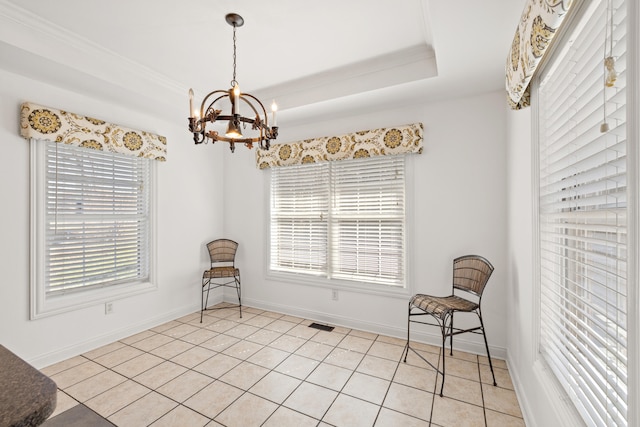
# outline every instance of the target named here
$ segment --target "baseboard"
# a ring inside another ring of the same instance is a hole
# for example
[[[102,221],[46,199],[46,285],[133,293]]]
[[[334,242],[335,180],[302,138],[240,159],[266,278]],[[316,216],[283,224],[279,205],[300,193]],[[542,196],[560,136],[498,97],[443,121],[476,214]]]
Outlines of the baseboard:
[[[520,379],[520,376],[516,369],[512,369],[514,365],[509,356],[506,359],[507,366],[509,373],[518,401],[520,405],[521,412],[526,426],[532,427],[536,426],[531,415],[531,404],[527,398],[527,394],[523,388],[523,385]]]
[[[579,427],[584,425],[583,421],[567,395],[553,375],[544,364],[539,360],[535,360],[531,368],[533,379],[537,384],[528,386],[522,383],[520,374],[512,360],[509,357],[506,362],[526,426],[531,427],[535,427],[541,425],[535,411],[536,407],[534,406],[529,398],[532,394],[532,389],[537,388],[544,391],[549,399],[549,404],[544,406],[545,416],[552,414],[556,418],[553,425],[568,427]],[[550,424],[548,419],[543,422],[544,426]],[[540,412],[540,405],[537,405],[538,414]]]
[[[167,322],[195,312],[200,310],[199,303],[191,305],[185,306],[164,313],[117,330],[80,342],[74,344],[42,355],[28,361],[33,366],[39,369],[81,354],[146,330]]]
[[[405,327],[399,328],[379,323],[363,321],[355,318],[336,315],[332,315],[322,312],[303,309],[299,307],[272,303],[259,300],[244,298],[243,305],[251,306],[256,308],[273,311],[324,323],[334,326],[338,326],[370,332],[385,335],[402,339],[406,339],[407,332]],[[483,343],[478,343],[465,340],[462,335],[456,337],[454,341],[454,348],[458,350],[480,355],[486,355],[486,351]],[[412,332],[412,341],[438,346],[442,346],[442,339],[441,335],[422,332],[420,331]],[[505,359],[507,354],[506,348],[489,345],[492,358]]]

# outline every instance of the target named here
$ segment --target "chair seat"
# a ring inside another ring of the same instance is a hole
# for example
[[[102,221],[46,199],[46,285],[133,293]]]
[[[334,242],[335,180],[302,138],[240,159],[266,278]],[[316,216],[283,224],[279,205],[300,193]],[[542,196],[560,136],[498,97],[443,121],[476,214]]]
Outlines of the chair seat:
[[[231,266],[222,266],[220,267],[212,267],[211,269],[207,270],[203,273],[203,279],[220,278],[239,276],[239,269]]]
[[[475,310],[478,308],[478,304],[455,295],[443,297],[439,297],[421,294],[416,294],[411,300],[410,305],[426,312],[437,316],[443,319],[450,311],[459,311],[470,312]]]

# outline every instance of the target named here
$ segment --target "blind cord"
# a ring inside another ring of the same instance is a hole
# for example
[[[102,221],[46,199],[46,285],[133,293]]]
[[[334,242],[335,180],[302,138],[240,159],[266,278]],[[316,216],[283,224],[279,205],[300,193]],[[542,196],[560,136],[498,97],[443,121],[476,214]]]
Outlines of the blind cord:
[[[604,65],[603,82],[603,122],[600,127],[601,134],[609,131],[609,126],[607,122],[606,103],[607,103],[606,94],[606,87],[613,87],[617,78],[617,73],[615,69],[615,60],[613,57],[613,13],[612,0],[607,0],[607,8],[605,16],[605,36],[603,60]]]

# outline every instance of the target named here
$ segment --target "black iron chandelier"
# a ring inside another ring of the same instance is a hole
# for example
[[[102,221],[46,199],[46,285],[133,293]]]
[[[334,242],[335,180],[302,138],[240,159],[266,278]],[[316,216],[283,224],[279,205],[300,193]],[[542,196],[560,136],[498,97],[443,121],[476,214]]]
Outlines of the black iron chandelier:
[[[259,143],[260,149],[269,149],[271,140],[277,138],[278,130],[276,123],[276,116],[277,106],[274,101],[271,107],[272,125],[269,127],[269,117],[263,104],[253,95],[241,92],[236,77],[236,28],[244,25],[244,20],[239,14],[231,13],[225,17],[227,23],[233,27],[233,77],[231,81],[229,90],[214,90],[204,97],[199,110],[195,110],[193,104],[194,91],[189,89],[190,116],[189,121],[189,131],[193,133],[194,143],[199,144],[208,140],[229,142],[231,151],[235,151],[235,144],[244,144],[248,148],[252,148],[254,143]],[[226,132],[222,134],[214,129],[207,130],[207,123],[213,124],[221,121],[228,121]],[[218,102],[226,99],[230,104],[230,114],[222,114],[222,110],[217,108]],[[241,102],[251,108],[255,117],[245,117],[240,112]],[[250,125],[252,133],[258,135],[251,137],[244,137],[241,131]]]

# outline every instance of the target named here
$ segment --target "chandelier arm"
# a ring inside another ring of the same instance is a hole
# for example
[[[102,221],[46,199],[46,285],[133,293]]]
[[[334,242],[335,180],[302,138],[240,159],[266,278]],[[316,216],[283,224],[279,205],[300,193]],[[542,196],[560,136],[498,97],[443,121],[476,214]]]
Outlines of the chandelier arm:
[[[222,90],[215,90],[206,95],[203,99],[201,104],[200,111],[200,117],[202,120],[205,116],[204,112],[213,109],[214,104],[221,99],[225,97],[229,97],[228,91]],[[205,110],[205,106],[207,103],[209,98],[218,93],[223,93],[211,102],[209,104]]]
[[[215,117],[220,120],[225,120],[229,121],[235,119],[239,120],[238,121],[250,124],[255,125],[256,122],[254,118],[251,118],[242,116],[224,115],[219,115]],[[269,129],[263,125],[265,124],[260,124],[260,126],[256,126],[255,129],[266,130],[264,129]]]
[[[205,135],[208,137],[216,140],[217,141],[221,141],[233,143],[240,144],[254,143],[261,142],[261,137],[236,138],[230,138],[223,135],[215,131],[210,131]]]
[[[248,94],[241,94],[240,97],[245,103],[249,105],[257,117],[259,118],[259,112],[249,100],[245,99],[245,96]],[[255,122],[255,119],[253,119],[252,122]]]
[[[254,112],[257,116],[260,116],[259,112],[256,109],[250,101],[246,99],[243,97],[247,97],[252,99],[257,102],[262,110],[262,114],[263,113],[265,118],[264,123],[264,127],[265,125],[268,129],[268,115],[266,110],[264,106],[260,100],[254,96],[250,94],[247,93],[241,94],[241,98],[248,104],[250,105]]]
[[[205,105],[210,97],[217,93],[223,93],[228,95],[227,91],[218,90],[211,92],[202,100],[200,110],[200,117],[189,117],[189,129],[193,134],[193,139],[196,145],[204,142],[207,136],[206,131],[206,121],[215,121],[215,117],[217,113],[213,106],[213,104],[225,96],[223,94],[210,103],[206,110],[205,109]],[[209,118],[208,115],[205,115],[205,111],[210,111],[211,110],[213,114],[213,118]],[[216,142],[214,138],[212,142]]]
[[[192,117],[189,117],[189,128],[190,130],[193,134],[193,139],[195,144],[201,144],[205,139],[205,133],[204,129],[197,131],[193,130],[196,128],[196,119]]]

